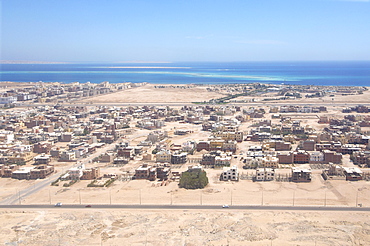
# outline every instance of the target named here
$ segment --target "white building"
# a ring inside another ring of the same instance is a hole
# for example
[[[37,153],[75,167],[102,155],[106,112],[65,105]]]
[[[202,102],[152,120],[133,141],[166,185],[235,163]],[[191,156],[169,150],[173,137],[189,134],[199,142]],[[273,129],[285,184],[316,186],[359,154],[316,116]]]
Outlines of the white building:
[[[69,179],[74,180],[80,179],[80,178],[83,174],[83,170],[85,170],[85,166],[83,163],[82,165],[75,167],[72,168],[68,170],[69,178]]]
[[[319,151],[314,151],[310,152],[310,161],[308,162],[313,163],[320,163],[324,161],[324,153],[323,153]]]
[[[11,104],[17,102],[17,98],[12,96],[7,96],[9,97],[0,97],[0,104]]]
[[[222,176],[222,180],[226,181],[229,180],[234,181],[238,181],[239,179],[239,175],[238,170],[236,165],[234,165],[234,166],[230,168],[228,167],[224,167],[223,170]]]

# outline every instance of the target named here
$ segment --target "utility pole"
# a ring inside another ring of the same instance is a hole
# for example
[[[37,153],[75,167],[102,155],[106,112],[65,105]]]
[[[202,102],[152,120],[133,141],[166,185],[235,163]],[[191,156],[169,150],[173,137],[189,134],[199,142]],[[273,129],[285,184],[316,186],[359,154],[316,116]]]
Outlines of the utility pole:
[[[202,193],[200,189],[200,205],[202,205]]]
[[[261,206],[263,206],[264,200],[263,202],[264,197],[263,190],[262,188],[262,195],[261,202]]]
[[[81,194],[79,189],[79,202],[81,205]]]
[[[231,189],[231,201],[230,205],[234,204],[233,203],[232,194],[233,196],[232,191]]]

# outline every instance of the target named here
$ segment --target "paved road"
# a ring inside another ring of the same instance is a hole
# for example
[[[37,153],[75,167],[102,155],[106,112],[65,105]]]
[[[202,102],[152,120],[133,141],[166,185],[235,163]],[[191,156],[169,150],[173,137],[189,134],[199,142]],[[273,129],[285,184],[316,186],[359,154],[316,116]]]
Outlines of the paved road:
[[[56,173],[51,176],[41,181],[36,183],[33,185],[22,190],[20,190],[15,194],[1,201],[0,200],[0,205],[4,205],[9,204],[7,205],[18,204],[22,204],[22,200],[31,195],[50,185],[53,181],[57,180],[63,173]],[[103,146],[105,147],[100,148],[94,153],[83,159],[79,159],[79,163],[74,163],[68,167],[67,167],[63,169],[67,170],[75,166],[82,164],[86,164],[93,159],[101,154],[105,153],[106,151],[111,149],[115,147],[116,142],[114,142],[114,143]]]
[[[228,210],[263,210],[274,211],[278,210],[283,211],[337,211],[360,212],[370,212],[370,207],[346,207],[324,206],[249,206],[237,205],[229,206],[229,208],[224,208],[220,205],[123,205],[117,204],[107,205],[101,204],[91,205],[91,207],[85,207],[86,205],[64,204],[60,207],[56,207],[53,205],[0,205],[0,208],[29,209],[92,209],[144,209],[167,210]]]

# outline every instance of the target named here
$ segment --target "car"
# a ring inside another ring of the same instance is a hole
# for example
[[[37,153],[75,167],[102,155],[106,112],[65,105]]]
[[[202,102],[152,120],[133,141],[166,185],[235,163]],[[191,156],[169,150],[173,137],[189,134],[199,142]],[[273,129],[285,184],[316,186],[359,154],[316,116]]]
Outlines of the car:
[[[223,207],[221,208],[229,208],[229,205],[225,204],[221,206]]]
[[[91,208],[93,206],[89,205],[84,206],[87,208]]]
[[[61,204],[63,203],[59,202],[55,204],[55,207],[61,207],[63,205]]]

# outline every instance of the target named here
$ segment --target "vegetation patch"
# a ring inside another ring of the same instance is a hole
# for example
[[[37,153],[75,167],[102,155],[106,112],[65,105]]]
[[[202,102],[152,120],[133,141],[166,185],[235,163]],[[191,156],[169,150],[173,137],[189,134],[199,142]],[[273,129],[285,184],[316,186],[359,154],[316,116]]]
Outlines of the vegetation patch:
[[[180,188],[191,189],[201,189],[205,187],[208,183],[208,178],[205,171],[203,169],[202,171],[198,171],[184,172],[181,174],[179,185]]]

